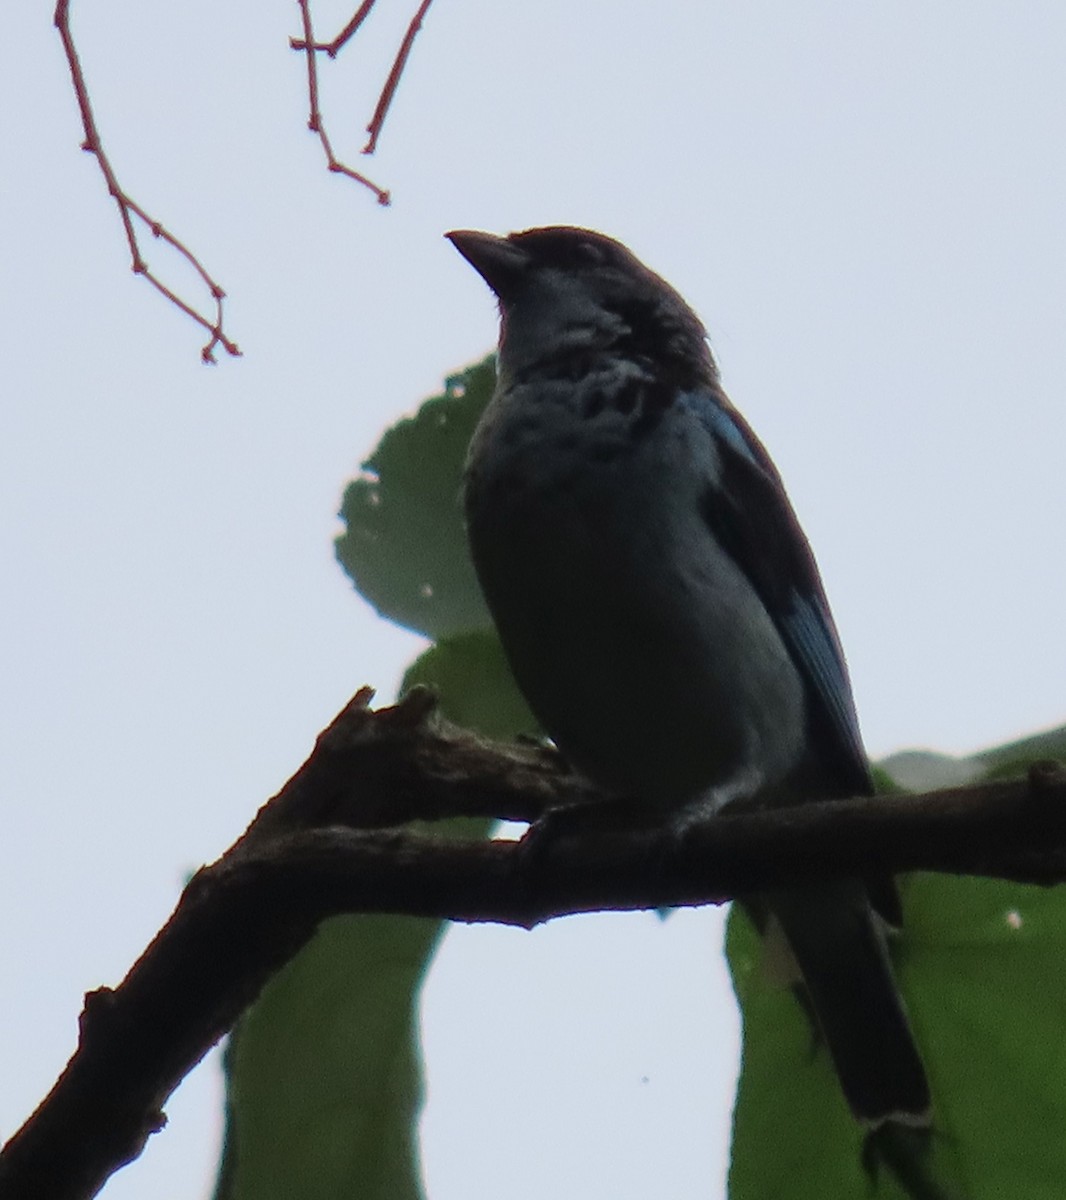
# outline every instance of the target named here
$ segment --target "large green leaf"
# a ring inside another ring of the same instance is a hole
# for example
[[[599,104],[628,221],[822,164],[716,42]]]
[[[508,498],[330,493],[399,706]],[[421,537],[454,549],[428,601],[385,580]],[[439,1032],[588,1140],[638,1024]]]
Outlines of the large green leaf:
[[[900,789],[910,791],[934,790],[941,787],[961,786],[983,778],[1001,778],[1022,775],[1031,764],[1040,760],[1066,758],[1066,726],[1062,726],[965,757],[952,756],[927,750],[910,750],[897,753],[882,761],[875,769],[880,790]],[[892,786],[884,788],[886,776]]]
[[[904,927],[891,948],[929,1073],[934,1097],[934,1136],[925,1148],[915,1140],[881,1144],[882,1168],[871,1178],[864,1169],[863,1134],[847,1112],[826,1053],[790,991],[773,982],[762,964],[762,942],[738,905],[730,915],[726,947],[744,1023],[742,1069],[735,1114],[730,1184],[731,1200],[767,1200],[771,1197],[873,1196],[881,1200],[938,1196],[985,1200],[1006,1196],[1035,1200],[1060,1195],[1066,1172],[1066,989],[1062,984],[1062,964],[1066,951],[1066,892],[990,880],[923,874],[903,878]],[[1047,755],[1049,734],[978,756],[974,760],[994,769],[1007,760],[1019,765]],[[943,778],[941,756],[923,756],[930,778]]]
[[[444,928],[441,922],[395,917],[350,917],[328,921],[310,945],[274,979],[237,1028],[227,1053],[228,1100],[226,1146],[217,1200],[419,1200],[421,1189],[415,1133],[422,1100],[417,1011],[420,985]],[[500,739],[535,731],[534,720],[514,685],[494,631],[451,637],[426,651],[406,673],[403,691],[420,682],[436,688],[444,716],[459,724]],[[486,834],[488,822],[444,822],[427,828],[445,837],[456,832],[472,837]]]
[[[383,616],[435,639],[492,627],[469,557],[459,504],[460,475],[471,433],[495,386],[493,357],[447,379],[443,393],[426,401],[414,416],[390,427],[363,466],[363,473],[347,487],[340,512],[347,529],[336,541],[336,555],[358,590]]]
[[[442,715],[455,723],[501,740],[512,739],[518,734],[534,734],[539,727],[513,679],[494,629],[444,639],[429,649],[408,669],[403,682],[403,692],[418,684],[427,684],[438,691]]]
[[[415,1141],[422,1091],[415,1005],[422,976],[442,931],[439,923],[406,918],[369,916],[333,919],[325,924],[305,950],[273,979],[233,1035],[227,1055],[228,1118],[220,1200],[356,1200],[417,1200],[421,1195]]]
[[[998,778],[1022,774],[1027,765],[1040,760],[1066,758],[1066,726],[1061,726],[993,749],[984,751],[976,756],[986,769],[986,778]]]

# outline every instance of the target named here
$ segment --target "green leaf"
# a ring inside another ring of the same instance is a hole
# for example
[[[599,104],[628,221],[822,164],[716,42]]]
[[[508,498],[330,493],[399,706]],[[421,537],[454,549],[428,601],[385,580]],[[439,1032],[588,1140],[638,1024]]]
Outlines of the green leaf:
[[[232,1037],[227,1057],[228,1125],[218,1200],[337,1200],[338,1196],[362,1200],[418,1200],[421,1196],[415,1141],[422,1092],[415,1006],[424,969],[439,940],[442,923],[411,918],[370,916],[337,918],[324,924],[312,942],[272,980]]]
[[[1023,774],[1033,762],[1050,759],[1066,759],[1066,725],[1052,730],[1029,736],[1020,740],[981,752],[976,757],[984,766],[987,778],[1000,778]]]
[[[444,392],[425,402],[416,415],[390,428],[363,466],[363,473],[346,488],[340,515],[347,529],[336,541],[336,555],[358,590],[383,616],[435,639],[492,627],[468,553],[461,516],[459,489],[467,447],[476,422],[491,396],[495,380],[494,359],[490,357],[447,380]]]
[[[900,878],[905,926],[892,943],[893,957],[930,1078],[934,1101],[934,1134],[924,1153],[902,1133],[894,1146],[881,1139],[881,1167],[872,1182],[863,1167],[863,1133],[847,1111],[825,1050],[790,990],[775,983],[763,965],[762,942],[739,905],[734,905],[727,930],[727,951],[743,1022],[742,1070],[736,1106],[729,1187],[731,1200],[867,1196],[882,1200],[941,1196],[985,1200],[1006,1196],[1037,1200],[1059,1196],[1066,1171],[1066,1142],[1058,1135],[1066,1116],[1066,992],[1061,982],[1066,943],[1066,889],[1046,889],[987,879],[920,874]],[[1016,769],[1061,750],[1066,730],[1059,730],[962,760],[924,752],[895,756],[883,764],[898,782],[892,762],[903,762],[910,785],[932,786],[963,771],[968,778],[1009,765]]]
[[[1066,725],[965,757],[958,757],[926,750],[908,750],[891,755],[875,767],[875,776],[878,780],[878,790],[894,790],[921,791],[969,784],[984,778],[1007,778],[1023,774],[1036,761],[1066,757]],[[890,787],[882,786],[886,777],[892,782]]]
[[[233,1035],[226,1059],[228,1090],[226,1143],[217,1200],[418,1200],[422,1196],[415,1135],[422,1097],[417,1008],[420,986],[444,928],[444,923],[400,917],[349,917],[327,922],[310,945],[270,983]],[[494,631],[452,637],[426,651],[406,673],[403,691],[421,682],[437,690],[442,711],[452,721],[499,739],[536,731],[536,725],[512,679]],[[441,822],[424,828],[439,835],[484,836],[488,821]]]
[[[498,638],[494,631],[482,631],[446,639],[427,650],[406,672],[401,689],[404,694],[417,684],[428,684],[438,691],[441,713],[454,723],[502,740],[514,738],[518,734],[536,734],[538,725],[513,679]]]
[[[908,879],[904,894],[906,925],[899,956],[900,978],[928,1066],[937,1109],[937,1126],[952,1143],[964,1171],[969,1200],[1022,1195],[1028,1200],[1061,1195],[1066,1169],[1066,1143],[1059,1133],[1066,1117],[1066,993],[1062,986],[1062,964],[1066,946],[1066,890],[1040,888],[986,879],[917,875]]]
[[[763,942],[740,905],[733,904],[727,926],[726,949],[743,1025],[741,1072],[735,1109],[729,1188],[731,1200],[767,1200],[771,1197],[863,1197],[868,1189],[861,1163],[862,1136],[845,1105],[826,1054],[816,1046],[809,1023],[790,990],[772,979],[773,972],[763,960]]]

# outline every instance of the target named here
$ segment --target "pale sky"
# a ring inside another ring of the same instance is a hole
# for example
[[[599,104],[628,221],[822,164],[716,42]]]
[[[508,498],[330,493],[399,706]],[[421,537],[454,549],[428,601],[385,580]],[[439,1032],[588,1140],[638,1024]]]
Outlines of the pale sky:
[[[1066,11],[1060,2],[742,3],[435,3],[373,161],[358,162],[394,191],[392,209],[326,172],[306,121],[302,60],[287,49],[295,4],[74,5],[75,32],[115,169],[138,200],[197,250],[230,295],[229,328],[246,356],[202,368],[199,331],[131,275],[116,213],[87,154],[48,5],[11,5],[1,43],[0,352],[6,401],[1,440],[0,801],[3,805],[0,1129],[10,1134],[47,1090],[73,1049],[82,992],[119,979],[174,906],[185,873],[220,853],[307,754],[316,733],[364,681],[389,698],[419,639],[380,623],[332,561],[339,495],[381,430],[494,343],[493,299],[440,234],[453,226],[503,231],[566,221],[617,235],[680,289],[707,322],[728,390],[774,455],[818,556],[849,659],[864,732],[872,755],[918,745],[959,754],[1066,721],[1063,554],[1066,270]],[[717,952],[719,915],[705,910],[661,922],[651,916],[576,918],[536,932],[463,928],[448,937],[425,997],[430,1086],[423,1141],[431,1200],[487,1195],[690,1200],[721,1195],[737,1031]],[[219,1081],[213,1057],[170,1101],[171,1127],[105,1189],[106,1200],[203,1197],[217,1154]],[[334,145],[354,160],[382,77],[416,1],[380,0],[380,10],[325,78]],[[315,16],[325,35],[351,10],[339,0]]]

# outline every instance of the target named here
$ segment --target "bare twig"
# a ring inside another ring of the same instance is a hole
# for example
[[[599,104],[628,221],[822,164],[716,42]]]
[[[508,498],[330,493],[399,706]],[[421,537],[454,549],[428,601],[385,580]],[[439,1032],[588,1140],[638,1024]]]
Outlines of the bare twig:
[[[309,5],[311,0],[296,0],[301,10],[303,37],[290,39],[290,48],[305,52],[307,60],[310,115],[308,123],[310,129],[318,134],[326,154],[329,169],[346,175],[372,190],[382,204],[389,204],[389,194],[364,176],[337,160],[324,127],[319,101],[316,55],[322,53],[334,58],[363,24],[377,0],[364,0],[336,38],[329,42],[319,42],[314,39]],[[374,153],[384,122],[395,95],[415,39],[433,0],[422,0],[408,27],[381,91],[370,122],[366,127],[369,137],[361,152],[366,155]]]
[[[301,13],[304,35],[302,40],[290,39],[290,45],[295,49],[302,49],[305,53],[307,67],[309,107],[308,128],[318,135],[326,157],[328,169],[332,172],[345,175],[373,192],[381,206],[390,204],[390,193],[363,175],[336,158],[320,110],[317,65],[317,54],[320,49],[330,53],[329,46],[319,44],[314,40],[310,9],[310,0],[297,0]],[[352,32],[361,24],[370,8],[366,3],[350,24]]]
[[[106,154],[97,128],[80,62],[71,31],[69,17],[69,0],[58,0],[54,15],[54,22],[64,47],[81,116],[85,137],[81,148],[95,155],[111,195],[117,204],[131,254],[133,272],[142,276],[174,305],[209,332],[210,338],[201,351],[204,363],[215,363],[214,349],[220,345],[231,356],[240,356],[240,349],[223,331],[223,302],[225,293],[209,274],[197,256],[129,196],[122,187]],[[215,305],[215,316],[213,322],[167,286],[151,271],[141,253],[133,219],[134,215],[146,225],[154,237],[162,240],[183,256],[199,275],[208,289]]]
[[[374,6],[377,0],[363,0],[362,4],[335,39],[328,43],[313,42],[308,39],[290,39],[290,47],[295,50],[304,50],[309,47],[319,52],[325,52],[330,58],[335,58],[338,52],[358,30]]]
[[[363,154],[371,154],[375,151],[378,138],[408,59],[414,40],[421,28],[422,22],[433,0],[423,0],[410,23],[393,64],[387,77],[371,120],[367,127],[369,138],[362,151]]]
[[[537,747],[498,747],[435,720],[425,694],[416,692],[394,708],[370,711],[371,691],[363,688],[320,737],[310,758],[225,855],[193,876],[173,915],[117,988],[100,988],[86,996],[77,1050],[47,1098],[0,1153],[0,1192],[6,1200],[83,1200],[96,1194],[113,1170],[140,1154],[149,1136],[164,1124],[162,1107],[173,1089],[326,918],[342,913],[393,913],[529,926],[568,913],[711,903],[732,896],[838,876],[920,869],[1049,883],[1066,880],[1066,770],[1056,763],[1034,765],[1028,778],[916,796],[863,798],[720,816],[690,830],[682,841],[660,827],[641,830],[601,824],[595,836],[577,833],[541,841],[535,854],[512,842],[465,842],[401,832],[394,824],[414,818],[480,813],[532,818],[562,803],[608,800]]]

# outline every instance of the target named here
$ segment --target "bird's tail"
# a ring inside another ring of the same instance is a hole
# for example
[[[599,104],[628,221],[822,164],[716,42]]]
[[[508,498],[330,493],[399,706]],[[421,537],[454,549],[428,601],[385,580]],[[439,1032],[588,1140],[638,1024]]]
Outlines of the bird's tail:
[[[856,1118],[873,1128],[889,1120],[913,1126],[930,1124],[930,1095],[927,1079],[890,963],[882,924],[872,911],[864,884],[857,880],[844,881],[775,893],[767,899],[795,958],[846,1099]]]

